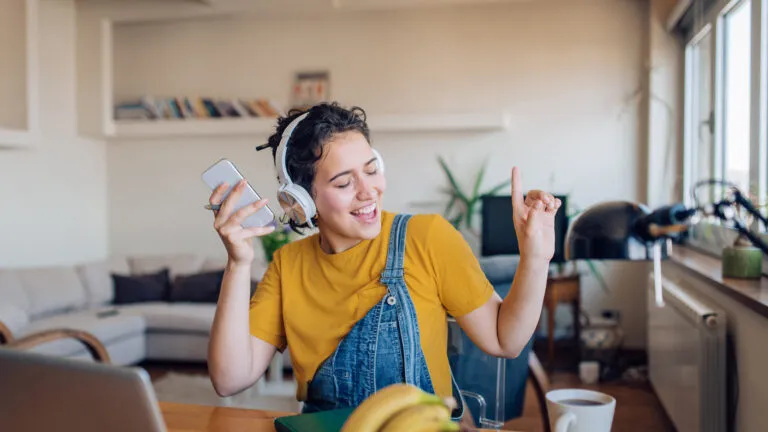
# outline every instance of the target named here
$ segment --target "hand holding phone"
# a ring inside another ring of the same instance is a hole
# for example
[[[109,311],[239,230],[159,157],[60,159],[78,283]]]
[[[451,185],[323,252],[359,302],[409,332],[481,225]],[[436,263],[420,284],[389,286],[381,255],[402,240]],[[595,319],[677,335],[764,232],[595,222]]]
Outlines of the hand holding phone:
[[[223,158],[203,173],[203,180],[213,191],[209,199],[210,204],[220,204],[220,208],[214,211],[215,218],[214,227],[221,238],[227,250],[229,258],[235,262],[249,264],[253,261],[254,253],[251,238],[267,234],[274,230],[274,215],[266,205],[266,200],[262,199],[244,179],[231,162]]]
[[[211,204],[223,204],[234,188],[239,183],[245,179],[230,160],[225,159],[221,159],[205,171],[202,175],[202,179],[212,191],[223,184],[228,184],[227,188],[219,202],[211,202]],[[266,205],[256,212],[248,215],[241,223],[242,227],[246,228],[255,227],[262,227],[268,225],[274,221],[274,214]],[[262,199],[251,186],[247,182],[232,211],[235,212]]]

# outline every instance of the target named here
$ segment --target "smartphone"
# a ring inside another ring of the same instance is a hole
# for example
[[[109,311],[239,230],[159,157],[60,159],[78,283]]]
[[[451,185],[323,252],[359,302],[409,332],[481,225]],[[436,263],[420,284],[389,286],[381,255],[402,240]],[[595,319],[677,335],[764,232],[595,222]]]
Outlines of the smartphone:
[[[227,183],[229,187],[222,200],[226,198],[235,186],[244,178],[232,162],[226,159],[221,159],[203,172],[202,176],[202,180],[212,191],[222,183]],[[275,219],[274,213],[266,206],[247,217],[240,225],[245,228],[252,227],[262,227],[272,223]],[[233,212],[243,207],[262,199],[250,184],[246,184],[237,203],[235,204]]]

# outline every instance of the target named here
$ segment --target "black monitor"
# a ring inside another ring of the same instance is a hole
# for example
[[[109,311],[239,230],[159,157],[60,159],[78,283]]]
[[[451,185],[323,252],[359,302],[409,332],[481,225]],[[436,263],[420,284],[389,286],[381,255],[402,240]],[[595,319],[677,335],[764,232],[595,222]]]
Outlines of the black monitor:
[[[482,207],[482,219],[481,252],[483,256],[500,255],[519,255],[519,248],[512,217],[511,196],[486,196],[481,197]],[[556,263],[565,262],[564,249],[566,232],[568,227],[567,204],[567,196],[559,195],[554,195],[561,200],[562,204],[555,217],[555,252],[551,262]]]

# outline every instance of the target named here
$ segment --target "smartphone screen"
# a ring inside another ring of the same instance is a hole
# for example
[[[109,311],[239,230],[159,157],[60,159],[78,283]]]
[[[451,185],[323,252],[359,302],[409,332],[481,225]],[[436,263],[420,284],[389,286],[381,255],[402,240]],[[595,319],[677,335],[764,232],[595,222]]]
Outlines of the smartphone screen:
[[[244,178],[232,162],[226,159],[222,159],[203,172],[202,179],[211,191],[223,183],[228,183],[229,189],[225,192],[224,199],[228,197],[233,187]],[[266,206],[252,214],[243,221],[241,225],[245,228],[266,226],[274,221],[274,213]],[[247,184],[234,208],[233,212],[243,207],[253,203],[261,199],[261,198],[249,183]]]

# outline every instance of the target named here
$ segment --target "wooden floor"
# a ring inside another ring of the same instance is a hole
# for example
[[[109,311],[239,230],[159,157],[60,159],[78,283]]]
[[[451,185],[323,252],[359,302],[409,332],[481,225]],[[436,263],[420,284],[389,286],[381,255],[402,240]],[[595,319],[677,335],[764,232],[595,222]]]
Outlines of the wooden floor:
[[[617,403],[612,430],[626,432],[643,431],[666,432],[675,430],[647,381],[633,382],[625,382],[620,380],[592,385],[582,384],[573,368],[573,361],[569,361],[567,350],[563,356],[558,356],[558,363],[551,366],[549,376],[551,389],[566,388],[584,388],[604,392],[616,398]],[[535,432],[544,431],[536,396],[530,383],[527,387],[523,415],[506,423],[504,429]],[[207,375],[207,367],[202,364],[179,364],[145,363],[140,366],[145,368],[153,381],[158,379],[170,371]],[[536,347],[540,357],[545,358],[546,354]]]
[[[571,372],[555,372],[550,375],[551,389],[562,388],[582,388],[604,392],[616,398],[617,402],[612,430],[625,432],[642,431],[666,432],[676,430],[663,410],[655,394],[648,384],[611,384],[583,385],[576,374]],[[526,398],[522,417],[510,421],[505,424],[504,429],[535,432],[543,431],[541,417],[532,385],[528,385],[526,392]]]

